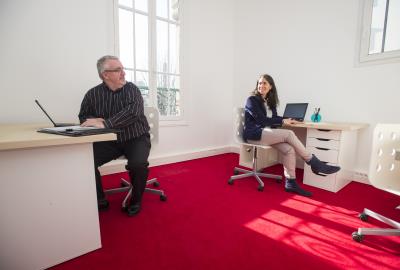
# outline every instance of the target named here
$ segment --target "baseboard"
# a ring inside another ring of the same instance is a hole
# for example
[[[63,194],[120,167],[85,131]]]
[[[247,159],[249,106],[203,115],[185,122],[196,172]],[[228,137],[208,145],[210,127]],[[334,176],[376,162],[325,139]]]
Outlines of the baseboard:
[[[177,153],[165,155],[153,156],[150,154],[149,160],[150,166],[156,166],[174,163],[179,162],[211,156],[228,153],[239,153],[239,147],[234,145],[230,146],[226,146],[213,148],[199,149],[195,151]],[[126,171],[125,166],[125,160],[121,159],[117,159],[105,164],[99,168],[101,175],[105,175],[122,172]]]

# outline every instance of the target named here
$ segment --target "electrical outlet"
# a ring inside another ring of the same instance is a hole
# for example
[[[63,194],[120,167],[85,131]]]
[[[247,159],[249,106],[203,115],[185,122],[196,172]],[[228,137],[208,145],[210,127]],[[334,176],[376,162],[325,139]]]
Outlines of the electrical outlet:
[[[367,183],[369,182],[368,175],[367,173],[356,171],[354,171],[353,174],[353,180],[359,181],[362,182]]]

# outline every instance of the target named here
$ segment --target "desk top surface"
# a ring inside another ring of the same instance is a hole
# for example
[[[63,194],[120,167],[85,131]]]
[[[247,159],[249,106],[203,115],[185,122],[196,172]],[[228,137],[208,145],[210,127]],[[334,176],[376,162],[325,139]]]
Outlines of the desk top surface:
[[[0,124],[0,151],[7,150],[42,147],[73,144],[88,143],[100,141],[105,141],[116,140],[116,134],[112,133],[93,135],[87,136],[73,137],[42,133],[36,132],[40,128],[49,127],[48,124]]]
[[[366,128],[370,125],[363,123],[347,123],[327,122],[321,122],[317,123],[313,122],[303,122],[303,123],[288,125],[286,126],[294,127],[307,128],[322,129],[333,130],[350,131],[357,130],[365,128]]]

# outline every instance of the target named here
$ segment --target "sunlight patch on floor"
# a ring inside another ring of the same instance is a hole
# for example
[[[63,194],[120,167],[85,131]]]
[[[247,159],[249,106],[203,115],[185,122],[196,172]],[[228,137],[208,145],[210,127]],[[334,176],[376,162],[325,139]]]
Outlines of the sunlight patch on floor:
[[[356,230],[359,223],[353,212],[346,209],[335,207],[308,199],[300,202],[296,197],[282,202],[280,208],[270,210],[256,218],[244,224],[245,227],[264,236],[289,246],[302,252],[311,254],[336,265],[342,265],[344,269],[357,269],[361,266],[365,269],[376,269],[383,265],[372,257],[367,255],[374,251],[352,240],[351,235],[352,230]],[[352,212],[352,216],[347,214]]]

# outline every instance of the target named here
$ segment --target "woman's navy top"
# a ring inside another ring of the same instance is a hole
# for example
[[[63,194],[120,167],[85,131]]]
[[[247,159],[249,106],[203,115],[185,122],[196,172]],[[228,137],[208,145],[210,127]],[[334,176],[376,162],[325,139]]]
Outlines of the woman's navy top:
[[[251,140],[260,140],[263,128],[267,127],[271,127],[273,128],[282,126],[283,118],[277,115],[276,107],[270,108],[272,112],[272,117],[267,116],[266,104],[263,100],[261,96],[251,96],[246,100],[245,111],[245,121],[243,133],[243,137],[244,141]]]

